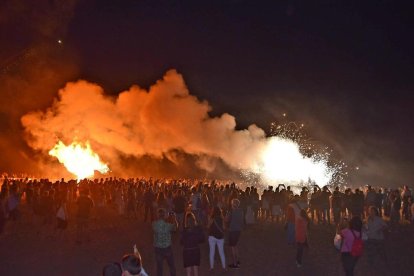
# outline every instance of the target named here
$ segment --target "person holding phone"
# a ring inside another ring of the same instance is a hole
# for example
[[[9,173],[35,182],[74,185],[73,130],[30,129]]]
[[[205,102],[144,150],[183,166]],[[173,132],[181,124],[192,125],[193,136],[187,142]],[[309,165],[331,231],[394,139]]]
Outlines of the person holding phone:
[[[213,210],[210,219],[208,231],[208,238],[210,254],[210,270],[214,270],[214,263],[215,249],[217,244],[223,270],[226,270],[226,266],[224,250],[224,220],[222,212],[220,208],[216,206]]]
[[[170,273],[171,276],[176,276],[176,270],[174,260],[173,251],[171,245],[171,232],[176,231],[178,227],[178,223],[174,213],[167,215],[167,210],[161,207],[158,211],[158,219],[152,223],[152,226],[154,234],[154,246],[156,261],[157,275],[162,276],[163,274],[163,260],[165,259],[169,267]]]

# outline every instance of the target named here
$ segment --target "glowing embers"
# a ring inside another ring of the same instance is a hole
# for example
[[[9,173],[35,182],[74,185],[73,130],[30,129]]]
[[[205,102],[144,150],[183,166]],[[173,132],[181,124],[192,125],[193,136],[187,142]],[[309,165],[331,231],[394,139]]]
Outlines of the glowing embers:
[[[100,158],[91,148],[89,142],[83,143],[74,142],[67,146],[61,141],[57,141],[59,142],[49,152],[50,155],[56,157],[66,168],[70,172],[75,175],[76,175],[77,179],[82,179],[94,176],[94,172],[98,171],[103,174],[108,172],[109,170],[108,166],[100,160]]]
[[[331,180],[333,173],[333,169],[328,166],[326,160],[322,159],[317,160],[301,155],[298,144],[290,140],[278,137],[271,137],[267,142],[261,156],[261,165],[257,171],[262,177],[266,181],[270,183],[289,183],[296,184],[310,180],[314,181],[320,185],[327,185]]]

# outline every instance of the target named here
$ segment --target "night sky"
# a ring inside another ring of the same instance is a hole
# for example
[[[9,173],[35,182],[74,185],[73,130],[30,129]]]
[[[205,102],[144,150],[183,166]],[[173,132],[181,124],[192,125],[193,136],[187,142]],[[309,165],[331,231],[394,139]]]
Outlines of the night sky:
[[[236,117],[240,129],[254,123],[268,131],[272,122],[296,121],[305,123],[307,132],[317,140],[331,147],[337,155],[351,166],[351,180],[360,184],[402,185],[413,183],[414,147],[414,110],[414,58],[413,19],[409,7],[390,1],[347,1],[343,4],[335,4],[343,1],[189,1],[91,0],[72,2],[73,6],[62,6],[64,1],[42,1],[38,6],[21,0],[16,5],[7,0],[0,15],[0,55],[2,99],[0,121],[3,137],[0,141],[0,150],[11,154],[10,145],[15,145],[16,156],[22,151],[29,151],[16,137],[20,137],[18,117],[28,111],[48,106],[64,82],[82,78],[102,85],[109,94],[116,94],[136,83],[146,88],[162,76],[166,70],[174,68],[183,75],[191,93],[213,106],[212,115],[228,112]],[[30,69],[34,62],[37,68],[54,68],[55,80],[34,93],[16,92],[16,86],[4,85],[5,79],[16,78],[27,79],[26,85],[37,81]],[[43,60],[27,61],[24,54],[27,49],[37,49]],[[23,98],[32,104],[16,105],[17,113],[4,107],[6,101],[12,105]],[[11,170],[9,163],[4,161],[0,165],[0,171]],[[359,171],[352,170],[356,166],[360,167]],[[47,100],[38,101],[38,96]]]

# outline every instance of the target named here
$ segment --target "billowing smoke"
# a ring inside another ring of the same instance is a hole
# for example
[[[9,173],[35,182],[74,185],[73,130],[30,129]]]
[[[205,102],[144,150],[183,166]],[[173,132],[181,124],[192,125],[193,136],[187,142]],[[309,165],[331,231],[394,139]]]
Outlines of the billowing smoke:
[[[60,140],[67,144],[77,141],[84,142],[88,140],[92,147],[113,170],[119,169],[119,160],[129,156],[140,157],[147,155],[157,158],[166,157],[175,163],[176,155],[170,153],[177,150],[192,155],[198,156],[197,165],[208,171],[214,168],[214,159],[222,160],[233,169],[250,171],[268,176],[277,181],[305,181],[309,178],[327,183],[331,176],[325,163],[317,162],[301,155],[298,148],[294,143],[277,138],[266,138],[265,132],[254,124],[243,130],[236,130],[236,119],[227,113],[217,117],[210,117],[211,106],[205,101],[201,101],[189,93],[182,76],[174,70],[169,70],[163,78],[147,90],[134,85],[129,90],[122,92],[116,97],[107,96],[99,85],[85,81],[70,82],[62,89],[51,107],[44,111],[37,111],[24,115],[21,120],[28,135],[27,142],[33,149],[46,153]],[[291,179],[285,177],[296,170],[298,177]],[[273,162],[278,167],[270,167]]]
[[[103,90],[99,85],[82,81],[68,83],[59,93],[59,98],[46,112],[38,111],[23,116],[22,124],[30,135],[29,144],[34,149],[47,152],[57,143],[58,139],[68,142],[75,140],[84,141],[89,140],[96,151],[108,159],[119,154],[138,156],[149,155],[160,158],[164,156],[171,157],[168,153],[172,150],[178,149],[190,154],[203,155],[223,158],[225,162],[236,168],[250,168],[252,152],[257,152],[265,136],[264,131],[252,124],[247,130],[235,131],[236,123],[235,118],[228,114],[224,114],[220,117],[210,118],[208,113],[211,109],[207,102],[200,101],[190,94],[181,75],[172,70],[167,72],[163,79],[159,81],[147,91],[137,86],[133,86],[127,91],[121,92],[117,98],[106,96]],[[208,162],[204,157],[198,162],[208,168]]]

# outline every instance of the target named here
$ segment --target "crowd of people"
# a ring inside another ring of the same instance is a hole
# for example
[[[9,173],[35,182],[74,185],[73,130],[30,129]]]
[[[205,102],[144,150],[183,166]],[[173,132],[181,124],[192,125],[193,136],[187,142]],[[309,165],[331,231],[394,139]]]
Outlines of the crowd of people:
[[[52,182],[47,179],[6,179],[2,181],[0,196],[0,233],[5,231],[14,232],[13,225],[21,219],[21,208],[27,209],[37,231],[63,239],[69,222],[76,224],[76,242],[80,244],[90,241],[90,222],[93,211],[97,217],[109,208],[120,215],[130,219],[139,219],[152,224],[154,236],[153,243],[157,275],[163,275],[163,262],[166,261],[171,275],[176,275],[176,266],[172,249],[171,236],[179,232],[182,249],[183,262],[187,275],[197,275],[201,257],[200,244],[207,241],[209,248],[209,268],[214,271],[216,246],[217,248],[222,270],[241,268],[237,244],[245,226],[258,223],[277,223],[285,226],[287,242],[297,247],[296,264],[301,268],[303,252],[308,242],[308,228],[313,224],[322,224],[335,226],[341,241],[339,248],[344,269],[347,275],[353,275],[353,270],[362,251],[355,249],[362,239],[370,262],[378,255],[386,259],[384,247],[384,230],[397,231],[402,223],[413,223],[414,206],[411,191],[406,185],[401,189],[375,189],[369,186],[364,189],[342,189],[335,187],[332,192],[328,186],[321,188],[317,186],[301,188],[300,193],[294,194],[290,187],[281,184],[276,187],[270,186],[262,191],[252,186],[240,187],[234,183],[224,184],[215,181],[148,179],[141,178],[133,179],[112,178],[76,181],[61,180]],[[125,255],[120,262],[108,264],[103,271],[103,275],[147,275],[142,266],[141,257],[135,247],[134,253]],[[224,248],[225,238],[230,248],[231,261],[226,260]]]

